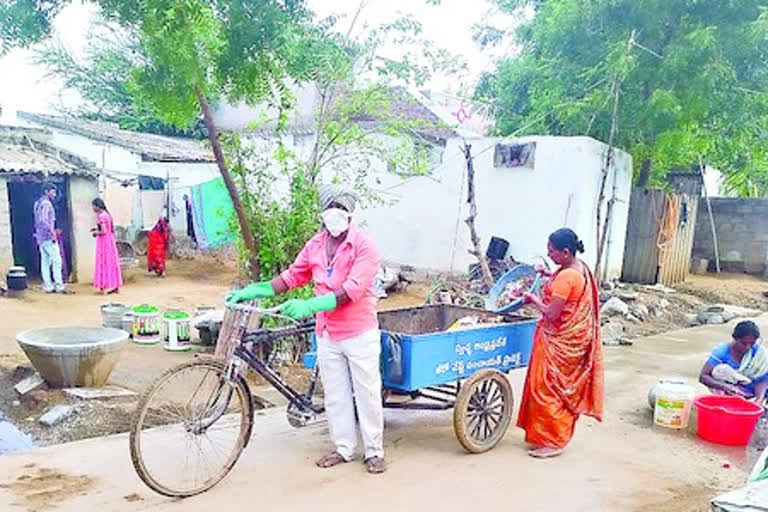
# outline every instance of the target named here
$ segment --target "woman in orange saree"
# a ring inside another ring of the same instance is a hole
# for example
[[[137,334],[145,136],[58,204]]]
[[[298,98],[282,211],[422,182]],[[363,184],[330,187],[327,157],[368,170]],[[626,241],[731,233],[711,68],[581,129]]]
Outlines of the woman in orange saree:
[[[543,458],[559,455],[572,438],[577,418],[583,413],[601,421],[603,409],[603,364],[600,335],[598,288],[592,272],[575,254],[584,251],[583,244],[571,229],[560,229],[549,236],[548,255],[559,267],[545,286],[541,298],[526,293],[526,300],[542,312],[542,316],[537,326],[517,424],[526,431],[526,441],[535,447],[528,452],[532,457]]]

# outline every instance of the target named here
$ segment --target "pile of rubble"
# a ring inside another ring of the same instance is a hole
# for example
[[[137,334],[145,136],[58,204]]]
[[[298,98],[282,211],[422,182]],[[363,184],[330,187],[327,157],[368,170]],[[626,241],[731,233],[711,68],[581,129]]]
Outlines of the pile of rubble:
[[[0,367],[0,414],[9,425],[14,425],[35,444],[46,445],[123,432],[128,429],[131,415],[138,397],[135,392],[116,386],[107,386],[100,388],[72,388],[58,389],[50,388],[38,373],[26,364],[14,368]],[[4,444],[0,441],[0,450]]]
[[[636,285],[624,283],[604,283],[600,295],[602,340],[604,345],[632,345],[632,338],[707,324],[722,324],[738,318],[754,317],[762,312],[737,306],[720,304],[710,305],[695,296],[684,294],[662,285]]]

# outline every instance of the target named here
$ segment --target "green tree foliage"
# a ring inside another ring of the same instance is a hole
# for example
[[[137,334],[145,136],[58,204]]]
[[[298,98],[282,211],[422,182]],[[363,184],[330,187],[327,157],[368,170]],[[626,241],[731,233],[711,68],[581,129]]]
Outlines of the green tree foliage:
[[[190,126],[181,128],[164,122],[150,105],[140,103],[130,84],[133,71],[145,63],[147,59],[139,40],[138,35],[99,18],[92,22],[87,37],[83,59],[78,58],[58,40],[49,41],[35,51],[35,63],[46,68],[48,77],[61,79],[65,89],[76,91],[83,100],[76,108],[60,107],[65,113],[77,117],[114,122],[124,129],[165,135],[194,137],[200,139],[205,138],[205,132],[199,115]]]
[[[639,183],[663,184],[666,171],[697,165],[700,159],[725,173],[727,185],[742,195],[768,194],[768,59],[768,10],[762,0],[651,0],[640,2],[632,0],[496,0],[500,9],[516,13],[523,22],[507,35],[512,37],[518,52],[498,62],[496,70],[481,79],[475,95],[490,102],[499,135],[516,132],[565,135],[589,135],[607,142],[612,118],[612,87],[618,83],[621,92],[616,145],[633,154]],[[480,40],[492,43],[500,41],[498,27],[477,31]]]
[[[233,173],[248,218],[258,237],[260,279],[270,279],[288,267],[308,239],[316,233],[319,227],[319,206],[316,186],[310,181],[299,160],[279,142],[274,146],[253,144],[239,134],[227,134],[224,138],[228,163]],[[244,258],[247,254],[247,250],[239,239],[239,249]]]
[[[28,46],[46,38],[51,35],[53,21],[55,17],[69,1],[55,0],[48,1],[30,0],[0,0],[0,55],[4,54],[12,48]]]

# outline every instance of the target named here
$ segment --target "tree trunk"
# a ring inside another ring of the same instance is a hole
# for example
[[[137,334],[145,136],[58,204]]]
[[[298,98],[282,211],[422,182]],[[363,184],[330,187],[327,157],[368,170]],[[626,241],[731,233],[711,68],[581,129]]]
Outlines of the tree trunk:
[[[646,187],[649,181],[651,172],[651,159],[646,159],[642,162],[640,172],[638,176],[637,185],[639,187]]]
[[[258,280],[260,268],[256,243],[235,184],[227,167],[219,138],[219,134],[213,120],[212,114],[207,99],[199,86],[195,86],[195,90],[212,146],[216,162],[231,198],[239,223],[242,237],[248,253],[249,269],[252,280]]]
[[[478,259],[482,272],[484,284],[489,288],[492,287],[494,282],[492,273],[485,255],[482,250],[480,238],[476,230],[475,224],[475,220],[477,216],[477,208],[474,190],[474,170],[471,152],[471,146],[465,143],[464,150],[467,167],[468,195],[468,202],[470,206],[470,212],[469,216],[465,221],[469,228],[471,240],[475,249],[468,251]]]

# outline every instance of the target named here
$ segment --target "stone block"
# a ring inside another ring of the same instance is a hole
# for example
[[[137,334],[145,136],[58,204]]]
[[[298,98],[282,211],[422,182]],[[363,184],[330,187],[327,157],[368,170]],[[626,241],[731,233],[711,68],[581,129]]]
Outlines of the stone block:
[[[56,405],[48,410],[40,417],[39,422],[42,426],[50,427],[54,426],[63,421],[75,413],[76,411],[75,406],[65,405]]]
[[[21,396],[23,396],[31,392],[41,388],[46,384],[44,380],[39,373],[35,372],[35,373],[25,378],[18,383],[14,386],[14,390]]]
[[[601,333],[602,343],[606,345],[619,345],[624,332],[624,328],[622,324],[617,322],[609,322],[601,326]]]
[[[112,399],[115,398],[128,398],[136,396],[136,393],[130,390],[116,386],[107,386],[100,388],[65,388],[64,393],[71,397],[86,400]]]
[[[606,315],[621,315],[623,316],[629,314],[629,306],[624,302],[620,299],[616,297],[612,297],[602,306],[601,310],[601,314]]]

